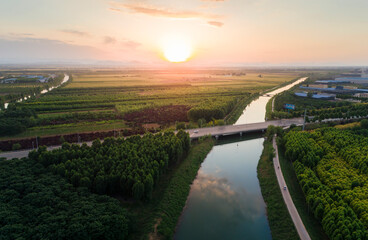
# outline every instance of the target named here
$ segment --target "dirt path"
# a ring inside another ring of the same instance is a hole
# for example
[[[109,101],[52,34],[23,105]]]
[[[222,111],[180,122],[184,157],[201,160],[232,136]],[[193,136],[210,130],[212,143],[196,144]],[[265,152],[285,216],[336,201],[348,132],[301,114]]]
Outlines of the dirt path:
[[[157,240],[161,239],[159,235],[158,236],[157,228],[160,224],[162,220],[160,217],[159,219],[157,219],[155,224],[154,227],[154,231],[149,234],[149,240]]]

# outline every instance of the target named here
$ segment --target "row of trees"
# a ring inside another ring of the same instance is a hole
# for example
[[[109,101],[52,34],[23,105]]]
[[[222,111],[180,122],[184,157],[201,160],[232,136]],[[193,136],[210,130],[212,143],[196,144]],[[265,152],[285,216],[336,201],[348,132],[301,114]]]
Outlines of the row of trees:
[[[343,131],[336,129],[331,129],[323,132],[324,139],[332,146],[336,149],[337,154],[341,157],[348,163],[355,168],[361,171],[366,174],[368,174],[368,140],[367,136],[355,134],[353,131]],[[362,120],[363,124],[366,120]]]
[[[226,115],[230,113],[236,104],[238,100],[237,98],[232,98],[231,100],[227,101],[210,101],[204,102],[192,108],[188,111],[188,119],[195,122],[199,120],[200,119],[204,119],[208,122],[212,120],[213,119],[221,119],[225,118]]]
[[[313,171],[298,161],[294,161],[294,166],[300,185],[305,195],[307,203],[310,208],[313,212],[315,217],[321,222],[323,228],[330,239],[351,239],[360,240],[368,239],[368,232],[363,224],[349,205],[345,203],[340,195],[335,193],[329,188],[323,184],[321,182]]]
[[[338,107],[334,107],[315,109],[310,109],[307,107],[307,116],[314,116],[308,120],[313,121],[313,122],[317,121],[321,121],[327,119],[341,118],[342,119],[359,118],[368,116],[368,104],[357,104],[349,106]],[[299,117],[304,115],[304,109],[300,109],[300,110],[288,112],[284,110],[285,111],[276,111],[271,113],[272,118],[290,118]]]
[[[310,110],[317,110],[323,108],[332,108],[348,106],[354,105],[353,103],[346,101],[329,101],[318,99],[312,99],[308,98],[308,99],[296,96],[295,96],[293,91],[289,90],[282,93],[278,95],[275,99],[274,106],[276,111],[288,111],[283,108],[285,103],[291,103],[295,105],[296,107],[295,111],[300,111],[302,112],[306,108]]]
[[[294,161],[294,166],[298,179],[300,185],[305,195],[308,205],[312,210],[316,218],[320,220],[324,229],[331,239],[368,239],[368,204],[365,203],[368,198],[368,178],[366,170],[366,158],[368,151],[368,137],[357,133],[357,129],[348,129],[322,128],[310,133],[291,131],[284,137],[286,156],[289,160]]]
[[[22,107],[17,107],[17,106],[13,104],[9,104],[8,108],[4,110],[0,111],[0,136],[11,135],[15,134],[20,133],[26,130],[26,128],[30,127],[36,124],[36,120],[37,116],[33,110],[26,108]]]
[[[37,120],[37,125],[42,125],[59,124],[75,122],[86,121],[92,121],[116,119],[121,119],[122,117],[118,114],[115,112],[111,111],[107,111],[97,112],[92,111],[90,112],[77,112],[71,113],[57,114],[55,115],[56,116],[50,115],[46,117],[40,117],[38,121]]]
[[[149,199],[153,190],[154,186],[165,172],[169,166],[177,163],[184,157],[189,150],[190,146],[190,139],[188,133],[180,130],[176,135],[172,132],[159,133],[155,135],[146,133],[143,137],[137,136],[130,137],[126,139],[120,138],[119,139],[109,138],[105,139],[103,143],[98,140],[94,141],[91,147],[85,144],[81,146],[64,143],[62,148],[49,152],[44,148],[34,151],[29,154],[30,158],[48,167],[55,173],[64,177],[76,187],[82,186],[88,188],[93,192],[101,194],[110,194],[117,193],[127,197],[133,196],[136,199]]]
[[[292,159],[293,161],[297,160],[309,167],[315,167],[318,163],[323,155],[323,150],[317,142],[312,138],[313,134],[306,132],[298,132],[292,131],[286,135],[284,139],[286,148],[285,155],[288,159]]]
[[[17,239],[126,239],[128,232],[128,227],[129,223],[126,211],[121,207],[118,201],[110,197],[92,194],[86,189],[76,189],[59,176],[52,174],[40,164],[30,159],[20,159],[0,162],[0,239],[8,240]]]

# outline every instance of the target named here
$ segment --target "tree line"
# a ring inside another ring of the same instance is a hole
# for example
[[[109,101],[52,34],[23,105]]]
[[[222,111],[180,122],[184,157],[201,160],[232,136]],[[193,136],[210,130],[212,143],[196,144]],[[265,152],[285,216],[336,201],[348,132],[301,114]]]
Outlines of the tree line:
[[[221,119],[225,118],[226,115],[230,113],[235,106],[237,102],[240,99],[236,98],[233,98],[227,101],[213,101],[215,100],[203,102],[196,106],[190,109],[187,114],[188,115],[188,119],[195,122],[199,120],[200,119],[205,119],[207,123],[208,122],[214,119]]]
[[[156,134],[146,134],[142,137],[137,135],[126,139],[122,138],[107,138],[102,143],[98,140],[94,141],[91,147],[85,144],[81,146],[73,144],[64,143],[60,149],[49,151],[44,147],[30,153],[29,157],[47,167],[54,173],[64,177],[76,187],[86,187],[93,192],[101,194],[120,194],[126,197],[133,197],[138,200],[150,198],[155,185],[168,167],[179,162],[187,153],[190,147],[190,141],[189,134],[181,130],[176,135],[172,132],[168,132]]]

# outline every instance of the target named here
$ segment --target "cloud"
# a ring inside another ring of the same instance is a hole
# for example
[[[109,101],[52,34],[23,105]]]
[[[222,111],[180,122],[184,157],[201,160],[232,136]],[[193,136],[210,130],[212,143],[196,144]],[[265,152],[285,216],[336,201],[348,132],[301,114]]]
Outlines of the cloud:
[[[208,21],[207,23],[210,25],[217,27],[221,27],[225,24],[223,22],[215,21]]]
[[[121,12],[121,9],[115,8],[109,8],[109,10],[119,12]]]
[[[35,35],[31,33],[16,33],[10,32],[9,35],[17,37],[30,37]]]
[[[115,44],[117,41],[114,37],[106,36],[104,38],[104,43],[107,44]]]
[[[110,8],[110,10],[123,12],[122,8],[128,10],[132,13],[136,13],[141,14],[158,17],[162,17],[180,19],[190,19],[194,18],[201,19],[218,19],[223,16],[212,14],[204,13],[204,12],[185,10],[177,10],[168,8],[158,7],[141,3],[135,4],[128,4],[122,3],[112,2],[113,8]]]
[[[86,32],[76,30],[70,29],[64,29],[59,31],[61,32],[77,36],[82,37],[86,37],[90,36],[90,34]]]
[[[112,45],[117,43],[124,48],[135,49],[141,45],[141,43],[127,39],[123,38],[120,42],[120,40],[118,41],[115,37],[109,36],[105,36],[103,40],[103,43],[106,44],[110,44]]]
[[[130,40],[126,40],[125,38],[122,42],[123,47],[127,48],[134,49],[140,46],[141,44],[141,43]]]
[[[44,38],[39,38],[21,37],[8,39],[0,37],[0,50],[1,54],[0,58],[0,62],[10,63],[19,62],[23,63],[26,62],[35,62],[41,60],[56,59],[54,60],[85,59],[97,59],[104,54],[102,51],[93,47],[88,46],[71,44],[57,40],[46,39]]]

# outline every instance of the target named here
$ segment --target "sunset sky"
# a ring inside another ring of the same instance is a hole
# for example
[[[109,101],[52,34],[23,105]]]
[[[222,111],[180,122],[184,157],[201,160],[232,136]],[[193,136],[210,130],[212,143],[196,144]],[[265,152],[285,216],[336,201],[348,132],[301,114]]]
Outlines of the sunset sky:
[[[368,0],[362,0],[180,0],[20,0],[0,0],[0,63],[61,62],[85,62],[114,61],[132,64],[167,64],[163,52],[166,44],[174,39],[181,39],[189,44],[192,50],[192,55],[188,63],[202,66],[220,65],[233,66],[252,65],[368,65]]]

